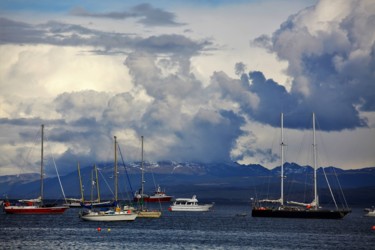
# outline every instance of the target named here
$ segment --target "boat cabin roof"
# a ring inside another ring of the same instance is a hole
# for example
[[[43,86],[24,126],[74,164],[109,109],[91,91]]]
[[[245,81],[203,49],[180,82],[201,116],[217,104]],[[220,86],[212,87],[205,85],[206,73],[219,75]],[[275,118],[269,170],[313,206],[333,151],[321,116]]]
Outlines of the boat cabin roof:
[[[197,200],[195,195],[191,198],[178,198],[174,201],[179,202],[184,202],[182,201],[189,202],[198,202],[198,200]]]

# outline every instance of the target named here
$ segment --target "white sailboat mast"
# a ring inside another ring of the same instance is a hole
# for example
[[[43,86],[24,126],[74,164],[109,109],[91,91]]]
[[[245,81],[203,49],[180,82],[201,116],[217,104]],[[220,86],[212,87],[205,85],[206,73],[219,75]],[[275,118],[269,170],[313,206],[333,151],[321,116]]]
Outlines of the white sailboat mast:
[[[317,188],[317,166],[316,145],[315,125],[315,113],[313,113],[313,155],[314,173],[314,195],[315,209],[318,209],[319,205],[318,199]]]
[[[43,199],[44,193],[43,195],[44,187],[44,160],[44,150],[43,152],[44,144],[44,124],[42,124],[41,127],[41,170],[40,175],[41,175],[40,192],[40,197],[42,202],[43,200]]]
[[[281,181],[281,193],[280,202],[282,207],[284,204],[284,170],[283,166],[284,162],[284,150],[283,133],[283,113],[281,113],[281,147]]]
[[[117,138],[118,137],[114,136],[114,160],[115,158],[114,166],[115,164],[114,168],[115,186],[115,200],[117,203],[118,197],[118,169],[117,164],[118,166],[117,161]]]
[[[97,196],[98,203],[99,202],[101,201],[100,196],[100,188],[98,176],[98,170],[96,164],[94,164],[94,168],[96,179]]]
[[[78,174],[79,178],[80,188],[81,197],[81,201],[84,202],[84,195],[83,191],[82,182],[80,170],[80,165],[78,161],[77,166]]]
[[[93,201],[93,192],[95,183],[94,182],[94,176],[93,178],[94,174],[94,167],[91,172],[91,204]]]
[[[143,210],[144,188],[144,182],[145,184],[144,177],[144,158],[143,141],[143,136],[141,136],[141,168],[142,172],[140,173],[142,173],[141,180],[141,206]]]

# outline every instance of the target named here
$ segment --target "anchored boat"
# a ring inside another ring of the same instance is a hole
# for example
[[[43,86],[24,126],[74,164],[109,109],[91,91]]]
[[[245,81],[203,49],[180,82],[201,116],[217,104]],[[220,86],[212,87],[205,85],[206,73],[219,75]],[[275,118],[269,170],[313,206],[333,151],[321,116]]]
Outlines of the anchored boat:
[[[275,200],[267,199],[253,201],[252,216],[255,217],[269,217],[292,218],[302,218],[325,219],[341,219],[352,211],[348,208],[339,209],[332,194],[332,197],[336,205],[336,209],[324,209],[320,207],[318,194],[317,191],[317,175],[316,150],[315,127],[315,115],[313,112],[313,141],[314,175],[314,199],[311,203],[293,202],[285,202],[284,199],[284,160],[284,147],[285,145],[283,141],[283,114],[281,114],[281,177],[280,175],[281,183],[281,197]]]
[[[87,221],[134,221],[138,215],[134,211],[126,206],[122,207],[118,204],[118,178],[117,155],[117,139],[114,135],[114,149],[115,153],[114,172],[114,179],[115,183],[114,184],[115,188],[114,207],[107,210],[106,211],[96,210],[94,208],[87,210],[83,210],[79,213],[80,219]]]
[[[4,204],[4,209],[5,213],[10,214],[62,214],[70,207],[66,206],[60,206],[56,204],[45,204],[43,200],[44,186],[43,184],[44,180],[44,125],[41,125],[41,149],[40,182],[40,196],[35,199],[30,199],[20,200],[15,204],[11,204],[8,200]]]
[[[209,204],[204,204],[202,205],[198,204],[198,201],[195,194],[192,198],[177,198],[169,208],[168,210],[172,212],[182,211],[195,212],[203,212],[208,211],[213,208],[214,204],[215,203]]]
[[[142,173],[141,178],[141,188],[139,194],[135,196],[135,200],[136,200],[138,204],[138,208],[135,212],[137,213],[139,218],[158,218],[162,215],[161,211],[155,210],[150,210],[145,206],[145,202],[146,202],[150,201],[149,196],[145,196],[144,193],[144,182],[145,184],[144,175],[144,167],[143,162],[144,164],[143,149],[143,136],[141,136],[141,169]]]

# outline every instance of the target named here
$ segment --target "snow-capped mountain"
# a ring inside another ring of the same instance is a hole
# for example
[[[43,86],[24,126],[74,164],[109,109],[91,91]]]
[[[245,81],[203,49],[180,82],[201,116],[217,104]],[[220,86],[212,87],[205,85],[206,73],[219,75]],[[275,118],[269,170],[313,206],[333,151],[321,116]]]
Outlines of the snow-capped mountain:
[[[273,169],[268,169],[258,164],[242,165],[234,162],[218,163],[206,163],[162,161],[158,162],[144,162],[146,192],[153,192],[156,185],[159,185],[173,196],[198,194],[203,198],[215,197],[217,199],[239,199],[246,200],[264,192],[266,186],[269,192],[275,195],[279,194],[280,172],[280,166]],[[328,179],[339,180],[341,187],[355,198],[360,196],[355,192],[361,192],[361,200],[371,199],[375,201],[375,192],[369,192],[375,189],[375,167],[352,170],[344,170],[334,167],[318,168],[319,185],[323,188],[327,188],[323,174],[325,173]],[[0,177],[0,188],[3,196],[18,198],[29,197],[35,192],[35,198],[39,191],[39,183],[38,174],[33,175],[5,176]],[[301,190],[313,184],[306,182],[313,177],[313,169],[309,166],[301,166],[295,163],[285,163],[284,168],[285,185],[294,186],[302,192]],[[119,166],[120,192],[131,194],[140,187],[141,179],[141,166],[140,161]],[[102,197],[111,197],[111,188],[113,184],[113,163],[98,164],[99,172],[99,180]],[[79,182],[77,172],[73,172],[60,177],[67,197],[79,197]],[[45,196],[52,198],[62,198],[59,183],[53,177],[45,179]],[[92,166],[81,167],[81,176],[85,192],[88,196],[91,188],[91,178]],[[365,194],[363,198],[363,190],[370,190]]]

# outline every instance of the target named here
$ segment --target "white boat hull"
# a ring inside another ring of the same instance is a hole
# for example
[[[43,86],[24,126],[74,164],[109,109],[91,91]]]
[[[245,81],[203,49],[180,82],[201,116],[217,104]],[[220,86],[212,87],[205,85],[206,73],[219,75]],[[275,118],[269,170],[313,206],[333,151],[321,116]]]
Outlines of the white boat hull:
[[[375,217],[375,211],[370,211],[366,214],[364,215],[367,217]]]
[[[206,204],[204,205],[174,205],[170,206],[169,211],[176,212],[182,211],[189,212],[205,212],[210,210],[213,206],[213,204]]]
[[[63,203],[63,206],[67,206],[71,208],[80,208],[81,207],[81,203],[77,202],[72,202],[70,203]]]
[[[93,212],[91,211],[87,213],[81,213],[80,216],[81,219],[87,221],[133,221],[136,219],[137,215],[136,213],[125,211],[116,212],[112,211],[110,212]]]

